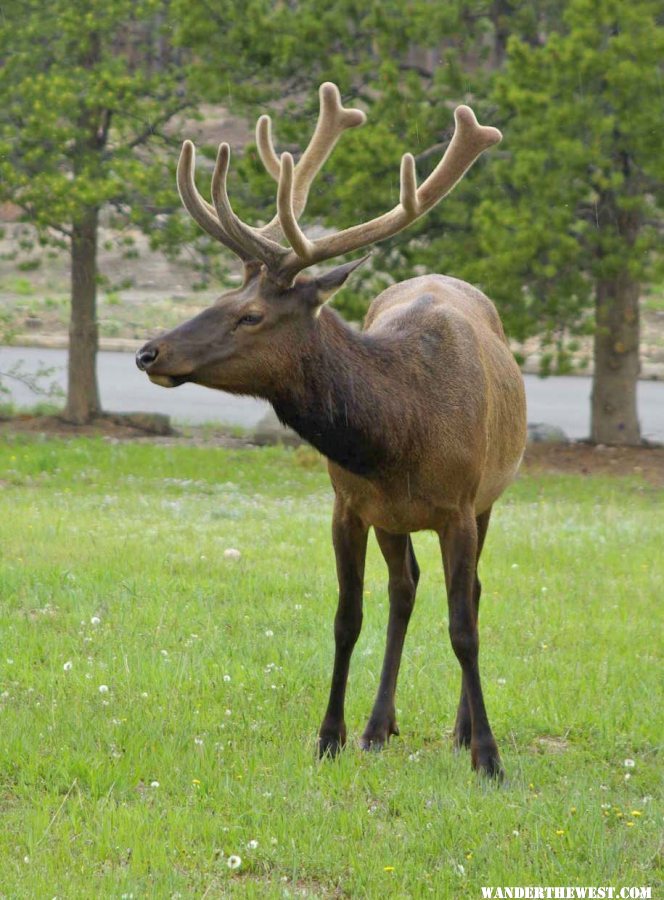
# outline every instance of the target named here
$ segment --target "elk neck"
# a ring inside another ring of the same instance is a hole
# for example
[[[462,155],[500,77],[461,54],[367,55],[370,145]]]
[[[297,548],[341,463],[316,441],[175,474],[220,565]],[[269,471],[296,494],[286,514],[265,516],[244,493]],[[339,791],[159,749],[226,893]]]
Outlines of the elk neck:
[[[399,386],[392,375],[402,354],[395,342],[354,330],[333,310],[323,307],[299,353],[293,360],[292,375],[287,384],[280,384],[269,399],[281,421],[293,429],[329,459],[357,475],[375,477],[396,465],[408,450],[412,406],[404,395],[403,381]]]

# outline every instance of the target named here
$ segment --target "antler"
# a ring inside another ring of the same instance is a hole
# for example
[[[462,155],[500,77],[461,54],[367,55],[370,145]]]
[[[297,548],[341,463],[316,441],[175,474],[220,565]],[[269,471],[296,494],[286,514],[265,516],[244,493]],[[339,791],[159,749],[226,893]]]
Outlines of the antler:
[[[482,152],[503,138],[497,128],[479,125],[473,112],[467,105],[455,109],[455,132],[443,158],[418,189],[414,157],[409,152],[402,157],[400,177],[400,201],[392,210],[374,219],[314,241],[309,240],[297,224],[305,206],[311,184],[344,130],[364,124],[365,116],[360,110],[343,108],[337,86],[328,82],[320,87],[320,111],[317,125],[309,145],[296,166],[290,153],[283,153],[280,160],[275,152],[271,135],[271,119],[262,115],[257,124],[256,137],[259,154],[267,170],[278,183],[276,216],[263,228],[255,228],[243,222],[232,209],[227,192],[226,183],[230,157],[229,144],[221,143],[212,180],[213,207],[201,197],[194,183],[194,145],[189,141],[184,142],[178,166],[178,186],[184,205],[198,224],[247,263],[255,259],[263,262],[274,277],[290,283],[299,271],[311,265],[385,239],[399,232],[425,213],[448,194]],[[290,244],[290,248],[283,246],[275,240],[281,231]]]
[[[257,258],[272,271],[278,271],[291,251],[274,240],[282,231],[278,214],[262,228],[254,228],[245,223],[234,213],[227,194],[226,181],[230,158],[230,147],[226,142],[220,145],[212,181],[213,208],[199,193],[194,182],[195,150],[192,141],[184,141],[177,171],[177,182],[182,201],[196,222],[213,237],[226,246],[246,263]],[[297,218],[305,208],[310,186],[315,176],[327,159],[344,130],[361,125],[367,120],[362,110],[343,108],[337,85],[327,82],[319,88],[320,110],[316,128],[309,144],[296,166],[292,187],[294,214]],[[274,150],[271,133],[270,116],[262,115],[257,122],[256,139],[260,157],[268,172],[279,182],[281,175],[281,163]]]
[[[472,110],[465,105],[455,109],[455,133],[443,157],[434,170],[418,189],[414,157],[408,152],[402,157],[400,176],[400,203],[390,211],[374,219],[312,242],[304,235],[297,222],[293,198],[293,162],[290,154],[283,153],[280,180],[277,199],[278,217],[283,231],[294,251],[282,261],[282,269],[291,276],[313,264],[360,248],[385,239],[399,232],[425,213],[448,194],[482,152],[502,139],[501,131],[489,126],[480,126]]]

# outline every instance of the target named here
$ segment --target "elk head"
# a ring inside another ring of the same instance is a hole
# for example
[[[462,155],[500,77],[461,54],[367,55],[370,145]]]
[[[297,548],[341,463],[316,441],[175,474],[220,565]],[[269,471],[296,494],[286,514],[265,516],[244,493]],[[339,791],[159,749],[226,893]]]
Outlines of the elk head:
[[[319,277],[302,275],[303,270],[317,263],[354,251],[396,234],[426,212],[448,193],[482,152],[502,138],[497,128],[479,126],[471,108],[462,105],[455,110],[455,133],[440,163],[418,188],[413,155],[406,153],[401,160],[400,201],[392,210],[372,220],[311,242],[299,227],[298,220],[304,210],[310,186],[344,130],[364,124],[365,116],[360,110],[343,108],[337,86],[325,82],[320,89],[320,112],[314,135],[296,166],[291,153],[275,154],[269,116],[259,117],[255,136],[262,162],[277,183],[277,212],[272,221],[259,229],[248,225],[235,214],[229,201],[226,184],[230,157],[229,144],[220,145],[211,185],[212,206],[199,194],[194,181],[194,145],[185,140],[178,165],[177,184],[185,207],[200,226],[239,257],[245,265],[243,286],[223,294],[212,307],[175,329],[145,344],[136,355],[137,364],[157,385],[173,387],[188,381],[232,392],[269,396],[271,387],[284,380],[314,332],[320,308],[364,259],[351,261]]]

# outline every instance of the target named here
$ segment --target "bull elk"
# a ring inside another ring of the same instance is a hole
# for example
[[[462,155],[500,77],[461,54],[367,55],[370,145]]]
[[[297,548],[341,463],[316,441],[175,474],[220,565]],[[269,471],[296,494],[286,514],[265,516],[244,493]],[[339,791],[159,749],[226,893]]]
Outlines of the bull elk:
[[[334,624],[335,654],[329,702],[318,736],[319,756],[334,755],[346,744],[344,702],[351,655],[362,625],[363,580],[368,531],[372,526],[389,572],[389,615],[385,655],[376,700],[361,740],[362,748],[381,748],[397,731],[395,690],[405,636],[420,575],[410,533],[432,528],[439,536],[447,590],[450,640],[462,670],[461,693],[454,730],[455,745],[470,747],[473,767],[490,776],[502,777],[501,760],[485,709],[478,663],[478,611],[481,587],[476,571],[493,504],[516,474],[526,441],[524,385],[493,303],[479,290],[455,278],[431,273],[392,285],[372,301],[362,331],[353,330],[326,303],[363,259],[351,261],[320,275],[300,275],[307,267],[391,237],[428,211],[449,192],[483,151],[501,139],[498,129],[480,126],[469,106],[456,108],[454,135],[441,161],[418,188],[413,155],[406,153],[401,160],[400,203],[375,219],[311,241],[298,225],[312,182],[344,130],[364,124],[363,111],[343,108],[337,86],[327,82],[320,87],[320,113],[312,139],[296,165],[290,153],[275,154],[269,116],[258,119],[256,135],[260,158],[277,184],[276,216],[262,228],[248,226],[232,209],[227,192],[230,145],[221,143],[211,183],[212,206],[198,193],[194,180],[194,145],[185,140],[178,165],[177,182],[183,203],[196,222],[244,262],[244,282],[191,320],[145,344],[137,354],[137,364],[155,384],[170,388],[188,381],[236,394],[255,395],[272,403],[278,417],[326,456],[335,496],[332,528],[340,596]]]

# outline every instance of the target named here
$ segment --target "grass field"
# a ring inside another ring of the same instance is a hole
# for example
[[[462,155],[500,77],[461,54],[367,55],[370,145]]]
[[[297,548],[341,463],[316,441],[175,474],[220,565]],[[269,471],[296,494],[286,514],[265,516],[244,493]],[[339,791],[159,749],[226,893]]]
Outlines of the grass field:
[[[380,669],[386,613],[385,570],[371,541],[366,583],[365,625],[353,660],[347,714],[351,745],[337,762],[314,760],[316,730],[324,709],[331,667],[336,586],[329,532],[331,493],[324,468],[311,453],[30,439],[17,436],[0,442],[1,644],[0,651],[0,897],[395,897],[480,898],[482,885],[652,885],[655,898],[660,885],[662,690],[660,601],[664,592],[664,493],[640,481],[558,476],[521,477],[496,510],[483,559],[482,662],[486,701],[510,782],[500,788],[471,774],[468,753],[453,754],[450,741],[460,676],[447,636],[441,565],[434,535],[416,535],[415,544],[423,575],[405,652],[397,701],[401,734],[383,754],[362,754],[354,743],[368,716]],[[225,558],[228,547],[240,550],[241,559]]]

